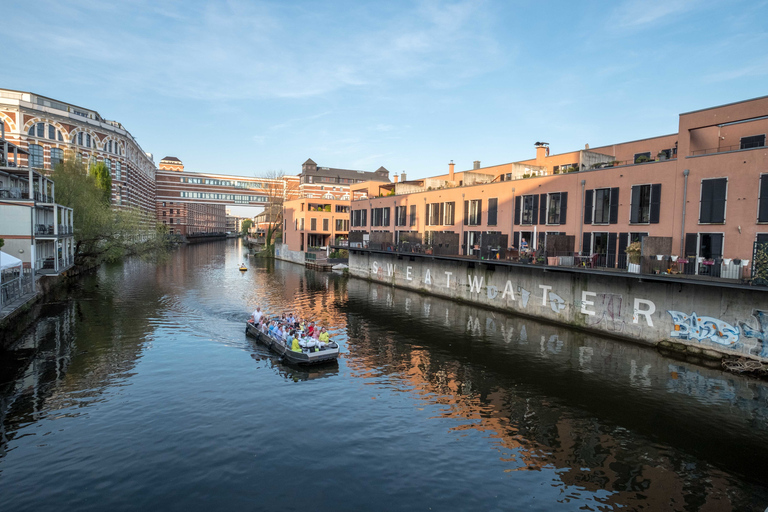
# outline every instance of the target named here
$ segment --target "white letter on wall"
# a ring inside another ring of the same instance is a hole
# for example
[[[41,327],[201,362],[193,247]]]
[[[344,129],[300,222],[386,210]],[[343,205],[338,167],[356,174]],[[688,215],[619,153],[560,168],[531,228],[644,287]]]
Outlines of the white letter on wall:
[[[412,280],[411,274],[412,268],[411,266],[407,266],[406,275],[406,279],[410,281],[411,280]]]
[[[547,306],[548,295],[548,291],[552,289],[552,286],[544,285],[539,285],[539,289],[540,288],[543,290],[542,301],[542,306]]]
[[[655,303],[649,300],[635,298],[634,302],[633,323],[637,324],[639,321],[639,316],[644,315],[648,326],[653,327],[653,322],[651,316],[656,310]],[[647,309],[640,310],[640,304],[647,306]]]
[[[372,268],[372,272],[373,274],[377,274],[379,269],[378,263],[375,261],[373,261]]]
[[[597,297],[595,292],[583,291],[582,296],[581,313],[589,315],[595,315],[595,311],[587,310],[587,306],[594,306],[594,301],[587,300],[587,296]]]
[[[512,286],[511,280],[507,280],[502,296],[502,300],[506,298],[507,294],[509,294],[510,295],[512,300],[514,301],[516,300],[513,287]]]
[[[431,281],[431,276],[429,268],[428,270],[427,268],[424,280],[425,284],[432,284]]]
[[[446,287],[449,287],[450,285],[450,278],[452,274],[452,272],[450,272],[446,271],[445,273],[447,277],[447,280]]]

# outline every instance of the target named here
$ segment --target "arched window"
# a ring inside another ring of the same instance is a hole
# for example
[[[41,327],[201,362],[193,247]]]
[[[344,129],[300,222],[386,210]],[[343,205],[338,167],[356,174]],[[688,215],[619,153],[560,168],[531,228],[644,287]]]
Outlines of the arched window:
[[[91,146],[91,138],[90,134],[87,134],[86,132],[85,136],[86,140],[85,145],[90,148]]]
[[[108,142],[108,152],[112,153],[113,151],[113,145],[111,140],[109,141]]]
[[[52,140],[56,140],[56,130],[54,126],[52,125],[48,125],[48,138]]]
[[[33,168],[43,168],[44,165],[43,148],[41,145],[34,144],[30,144],[28,150],[29,148],[29,166]]]
[[[43,138],[45,135],[45,123],[40,122],[36,124],[37,128],[37,137]]]
[[[51,167],[54,168],[57,164],[62,163],[63,163],[63,150],[58,148],[52,148],[51,151]]]
[[[57,130],[57,135],[58,141],[59,141],[63,142],[63,138],[62,134],[60,130]]]
[[[35,126],[34,124],[29,128],[28,133],[28,135],[33,136],[35,136]]]
[[[332,194],[328,193],[327,193],[322,197],[325,199],[334,199],[334,196]]]
[[[77,135],[77,144],[80,146],[84,145],[83,144],[83,132],[78,132]]]

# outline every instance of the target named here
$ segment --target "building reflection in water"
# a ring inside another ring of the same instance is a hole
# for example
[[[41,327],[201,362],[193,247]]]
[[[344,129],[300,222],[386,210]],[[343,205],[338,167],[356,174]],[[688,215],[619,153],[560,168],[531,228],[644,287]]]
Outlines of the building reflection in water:
[[[555,475],[552,485],[561,488],[563,501],[583,489],[607,505],[654,510],[683,509],[710,510],[751,508],[753,504],[732,503],[730,471],[756,482],[762,481],[768,436],[766,384],[671,360],[646,347],[599,338],[558,327],[351,278],[348,284],[349,365],[357,377],[389,382],[398,389],[406,389],[424,404],[437,408],[440,418],[453,420],[455,432],[480,431],[489,438],[509,471],[547,471]]]

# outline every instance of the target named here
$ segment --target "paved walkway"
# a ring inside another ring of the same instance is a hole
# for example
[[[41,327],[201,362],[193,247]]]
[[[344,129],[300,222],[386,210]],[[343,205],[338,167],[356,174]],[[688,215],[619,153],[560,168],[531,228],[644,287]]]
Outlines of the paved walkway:
[[[2,305],[2,309],[0,309],[0,323],[9,315],[21,307],[33,300],[38,296],[39,292],[32,292],[20,296],[9,302]]]

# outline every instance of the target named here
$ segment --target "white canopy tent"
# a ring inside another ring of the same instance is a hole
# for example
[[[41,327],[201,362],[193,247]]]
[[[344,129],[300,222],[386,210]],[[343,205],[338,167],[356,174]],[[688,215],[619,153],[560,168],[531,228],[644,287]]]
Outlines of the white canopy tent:
[[[19,259],[7,253],[0,251],[0,271],[16,267],[22,267],[22,260]]]

